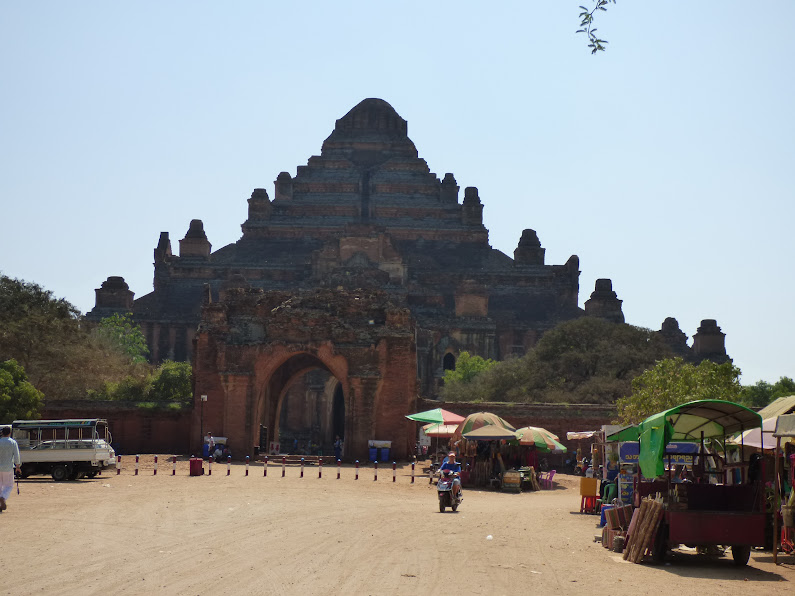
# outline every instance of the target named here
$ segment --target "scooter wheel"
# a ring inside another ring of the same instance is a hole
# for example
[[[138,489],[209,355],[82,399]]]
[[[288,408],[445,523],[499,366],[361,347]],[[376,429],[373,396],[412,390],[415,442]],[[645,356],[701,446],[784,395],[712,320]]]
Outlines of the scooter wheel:
[[[440,500],[439,505],[439,509],[440,513],[444,513],[445,511],[445,507],[444,503]]]

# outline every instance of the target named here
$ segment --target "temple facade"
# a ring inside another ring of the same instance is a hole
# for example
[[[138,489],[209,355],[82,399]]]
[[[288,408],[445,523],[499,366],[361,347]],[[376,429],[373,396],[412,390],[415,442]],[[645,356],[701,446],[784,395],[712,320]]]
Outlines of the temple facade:
[[[366,98],[338,121],[319,152],[293,175],[283,171],[276,177],[272,197],[266,189],[255,188],[248,200],[248,214],[238,241],[213,251],[200,220],[193,220],[174,254],[169,232],[162,232],[154,252],[154,290],[136,300],[122,277],[109,277],[96,292],[96,305],[87,318],[97,320],[116,312],[131,312],[146,335],[152,360],[191,360],[194,364],[197,406],[192,435],[197,444],[205,431],[226,436],[248,448],[263,441],[263,428],[269,442],[308,452],[329,446],[337,435],[345,439],[347,455],[363,456],[367,439],[392,440],[397,456],[413,447],[414,425],[401,418],[415,407],[418,396],[435,396],[445,369],[453,368],[460,351],[500,360],[527,352],[546,331],[563,321],[589,315],[624,323],[622,307],[609,279],[599,279],[583,310],[578,306],[580,263],[575,254],[562,264],[548,264],[536,231],[524,229],[511,256],[491,247],[483,219],[483,203],[476,187],[460,189],[453,174],[434,175],[407,135],[407,123],[386,101]],[[691,359],[698,349],[726,357],[722,334],[714,321],[704,321],[692,349],[685,345],[675,319],[667,319],[660,332]]]

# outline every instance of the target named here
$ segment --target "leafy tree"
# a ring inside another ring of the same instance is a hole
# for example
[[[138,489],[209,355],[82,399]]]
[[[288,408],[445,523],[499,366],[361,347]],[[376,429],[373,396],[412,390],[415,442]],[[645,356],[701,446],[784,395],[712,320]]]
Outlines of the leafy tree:
[[[43,402],[43,394],[39,391],[28,381],[24,368],[13,359],[0,362],[0,423],[8,424],[17,419],[35,419],[39,417]]]
[[[149,352],[145,337],[139,326],[131,320],[131,313],[123,314],[116,313],[111,316],[101,320],[97,328],[96,333],[118,347],[120,351],[128,355],[134,363],[144,363]]]
[[[591,48],[591,53],[594,54],[598,51],[604,51],[607,41],[600,39],[595,35],[597,30],[594,26],[596,14],[601,11],[606,11],[608,3],[615,4],[616,0],[594,0],[594,6],[590,10],[584,6],[579,7],[581,11],[579,15],[581,21],[580,25],[581,29],[577,30],[577,33],[585,33],[589,42],[588,47]]]
[[[479,374],[495,365],[495,361],[491,359],[485,359],[476,355],[471,355],[466,351],[462,351],[459,356],[456,362],[455,369],[445,371],[444,380],[445,384],[452,383],[469,383]]]
[[[745,406],[760,408],[769,404],[772,400],[773,386],[765,381],[758,381],[755,385],[743,386],[741,391],[740,400]]]
[[[190,364],[183,362],[165,361],[159,367],[155,376],[152,381],[150,392],[150,398],[154,401],[167,401],[187,404],[192,401],[193,395],[192,369]]]
[[[749,386],[743,386],[741,392],[740,401],[744,404],[750,407],[762,408],[771,403],[778,398],[795,394],[795,381],[789,377],[783,376],[773,385],[765,381],[760,381],[753,385]]]
[[[140,374],[128,354],[121,351],[119,345],[96,333],[92,333],[81,319],[79,310],[66,300],[57,298],[39,285],[0,275],[0,361],[14,359],[22,365],[31,383],[49,399],[78,399],[86,397],[87,392],[100,390],[106,382],[115,381],[131,374]]]
[[[706,360],[697,365],[687,364],[680,358],[662,360],[653,368],[640,375],[632,381],[632,394],[617,400],[618,413],[621,423],[635,424],[655,413],[692,400],[709,399],[721,399],[731,401],[738,401],[741,391],[741,386],[739,382],[740,370],[730,362],[719,364]]]
[[[441,392],[443,399],[450,401],[499,401],[565,403],[613,403],[616,399],[630,393],[632,379],[658,361],[672,355],[670,349],[655,332],[625,324],[618,324],[591,317],[584,317],[579,319],[562,323],[545,334],[533,349],[524,356],[500,362],[477,375],[467,384],[445,384]]]

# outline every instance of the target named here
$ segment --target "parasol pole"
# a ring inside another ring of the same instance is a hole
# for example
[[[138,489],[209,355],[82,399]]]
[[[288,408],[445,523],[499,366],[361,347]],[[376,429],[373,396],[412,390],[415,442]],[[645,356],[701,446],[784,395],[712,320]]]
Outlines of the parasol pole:
[[[774,510],[773,514],[774,520],[774,530],[773,559],[774,565],[778,565],[777,556],[779,540],[778,529],[778,518],[780,507],[779,474],[779,455],[781,438],[777,436],[774,464],[775,468],[774,481]]]

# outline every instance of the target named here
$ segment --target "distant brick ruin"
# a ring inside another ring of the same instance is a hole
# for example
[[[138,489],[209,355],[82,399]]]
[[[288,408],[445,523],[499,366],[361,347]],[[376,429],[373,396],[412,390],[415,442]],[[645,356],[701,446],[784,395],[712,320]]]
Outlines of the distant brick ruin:
[[[192,220],[175,256],[168,232],[162,232],[154,252],[154,291],[136,300],[122,277],[109,277],[96,292],[96,305],[87,318],[97,320],[117,312],[131,312],[145,333],[153,360],[191,360],[194,365],[196,403],[191,431],[192,443],[199,444],[201,430],[226,436],[246,451],[260,442],[260,426],[268,427],[269,440],[307,450],[328,449],[337,434],[345,438],[347,456],[364,457],[368,439],[392,440],[395,456],[403,456],[413,447],[415,426],[403,418],[417,406],[417,398],[436,396],[445,369],[453,368],[461,351],[499,360],[526,353],[547,330],[564,321],[587,315],[624,323],[622,304],[608,279],[599,279],[583,310],[578,306],[579,258],[573,255],[562,265],[547,265],[537,232],[524,229],[512,257],[490,247],[478,188],[466,187],[461,200],[458,183],[450,172],[440,179],[430,170],[407,135],[407,123],[386,101],[366,98],[338,121],[319,152],[293,176],[283,171],[276,177],[273,199],[265,189],[255,189],[248,200],[248,213],[239,241],[213,251],[201,220]],[[727,359],[723,336],[714,320],[704,320],[690,348],[675,319],[668,318],[660,331],[672,347],[689,360]]]

